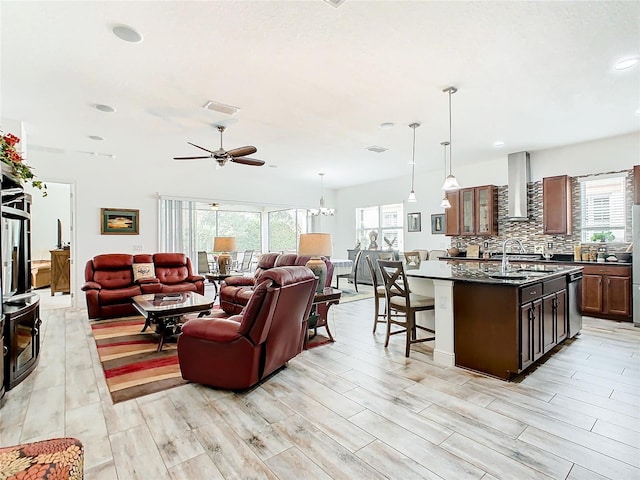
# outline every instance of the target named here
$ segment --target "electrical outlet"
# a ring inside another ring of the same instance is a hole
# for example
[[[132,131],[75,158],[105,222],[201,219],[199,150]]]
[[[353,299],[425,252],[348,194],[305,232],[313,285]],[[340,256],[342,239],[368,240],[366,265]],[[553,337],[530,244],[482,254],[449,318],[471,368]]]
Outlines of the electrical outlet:
[[[488,241],[484,241],[483,243],[483,247],[485,250],[489,248],[489,243]]]
[[[553,249],[553,242],[548,242],[547,244],[547,248],[549,249]]]
[[[133,251],[135,252],[139,252],[143,251],[143,246],[141,245],[133,245]]]

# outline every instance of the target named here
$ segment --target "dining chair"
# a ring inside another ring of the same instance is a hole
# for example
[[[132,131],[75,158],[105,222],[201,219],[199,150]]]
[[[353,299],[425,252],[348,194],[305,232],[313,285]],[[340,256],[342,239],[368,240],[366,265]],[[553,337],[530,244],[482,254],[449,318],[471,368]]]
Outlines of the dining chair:
[[[335,275],[336,279],[336,288],[339,289],[339,284],[340,278],[345,278],[351,281],[354,285],[356,293],[358,290],[358,284],[357,280],[358,266],[363,250],[359,250],[357,253],[350,272],[341,274]]]
[[[209,273],[210,273],[209,262],[208,258],[207,253],[206,251],[198,251],[197,254],[197,270],[198,274]]]
[[[380,301],[385,299],[385,287],[379,284],[375,266],[369,255],[365,256],[372,280],[374,291],[374,316],[373,333],[376,333],[377,323],[386,323],[386,306],[384,311],[380,313]]]
[[[251,263],[254,251],[255,250],[245,250],[243,254],[241,265],[237,271],[242,272],[246,272],[250,271],[251,267]]]
[[[434,298],[409,292],[405,269],[402,261],[391,261],[377,260],[378,266],[384,281],[387,318],[387,330],[384,348],[388,347],[390,336],[406,332],[405,356],[409,357],[411,344],[435,340],[435,335],[421,338],[417,338],[417,329],[435,334],[434,330],[424,326],[416,324],[415,317],[416,312],[434,310]],[[391,325],[396,325],[402,328],[395,331],[391,331]]]
[[[408,269],[414,268],[419,268],[421,262],[420,253],[416,251],[411,251],[407,252],[404,252],[404,254],[406,265]]]

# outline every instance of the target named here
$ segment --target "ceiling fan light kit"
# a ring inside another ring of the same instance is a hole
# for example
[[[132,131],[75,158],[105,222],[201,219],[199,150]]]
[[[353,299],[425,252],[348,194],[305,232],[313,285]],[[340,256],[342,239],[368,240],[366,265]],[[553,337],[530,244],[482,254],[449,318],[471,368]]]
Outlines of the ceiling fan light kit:
[[[412,169],[411,190],[407,202],[411,203],[415,203],[417,201],[414,189],[415,169],[415,132],[416,128],[420,126],[420,123],[415,122],[408,126],[413,129],[413,138],[412,161]]]
[[[445,179],[442,189],[446,191],[455,190],[459,189],[460,186],[456,178],[452,173],[452,131],[451,96],[459,90],[455,86],[450,86],[442,91],[448,93],[449,107],[449,139],[448,143],[449,147],[449,173]]]
[[[220,133],[220,149],[213,151],[190,142],[186,142],[193,146],[209,153],[209,155],[205,156],[174,157],[175,160],[186,160],[211,158],[217,161],[217,167],[223,167],[228,161],[241,164],[253,166],[261,166],[265,163],[263,160],[253,159],[245,156],[258,152],[255,146],[249,146],[241,147],[227,151],[223,148],[222,135],[226,128],[224,125],[218,125],[217,128]]]

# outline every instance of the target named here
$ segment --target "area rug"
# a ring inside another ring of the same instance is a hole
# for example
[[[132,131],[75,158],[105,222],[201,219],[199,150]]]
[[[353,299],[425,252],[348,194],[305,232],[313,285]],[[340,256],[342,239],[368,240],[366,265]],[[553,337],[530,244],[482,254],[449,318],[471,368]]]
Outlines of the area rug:
[[[342,294],[340,299],[340,303],[346,303],[366,299],[374,297],[374,291],[372,286],[368,285],[364,285],[358,284],[358,292],[350,285],[341,290]]]
[[[165,343],[161,352],[156,352],[158,345],[158,337],[153,331],[153,327],[141,332],[145,322],[143,316],[137,316],[108,320],[91,321],[91,327],[110,394],[114,403],[116,403],[177,386],[187,382],[182,379],[178,361],[176,344],[171,342]]]

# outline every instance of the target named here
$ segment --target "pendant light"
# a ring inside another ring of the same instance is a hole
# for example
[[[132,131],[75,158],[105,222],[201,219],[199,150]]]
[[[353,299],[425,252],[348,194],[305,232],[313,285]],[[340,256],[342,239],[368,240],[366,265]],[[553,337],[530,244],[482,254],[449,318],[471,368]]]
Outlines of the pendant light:
[[[446,191],[459,189],[460,187],[456,178],[452,173],[452,148],[451,146],[452,142],[451,127],[452,123],[451,116],[451,98],[452,94],[458,91],[456,87],[450,86],[442,91],[448,93],[449,101],[449,175],[445,179],[442,189]]]
[[[323,190],[323,181],[324,173],[319,173],[321,180],[321,191],[320,204],[319,208],[315,209],[309,209],[309,214],[313,216],[323,215],[326,216],[333,216],[335,213],[335,209],[331,208],[326,208],[324,203]]]
[[[447,147],[449,144],[448,140],[440,143],[443,147],[444,169],[445,176],[446,176],[447,164],[446,159],[446,155]],[[447,197],[445,192],[442,202],[441,201],[440,207],[444,208],[446,209],[451,207],[451,205]]]
[[[411,203],[415,203],[417,201],[414,189],[415,169],[415,129],[420,126],[420,123],[413,123],[408,126],[413,129],[413,142],[412,165],[412,169],[411,190],[407,202]]]

